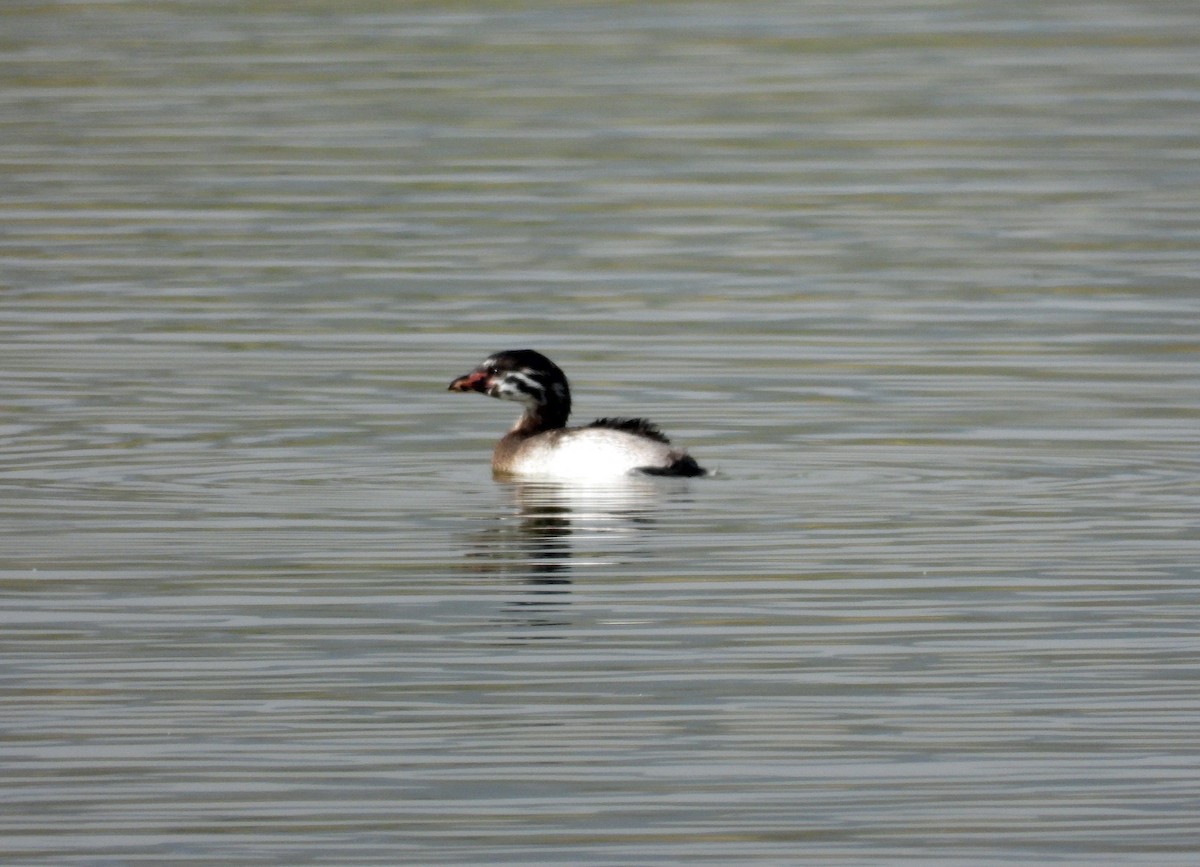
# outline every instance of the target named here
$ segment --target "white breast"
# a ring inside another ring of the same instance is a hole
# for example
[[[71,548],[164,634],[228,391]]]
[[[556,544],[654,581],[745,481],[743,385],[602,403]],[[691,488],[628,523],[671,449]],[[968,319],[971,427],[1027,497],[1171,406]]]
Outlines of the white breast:
[[[578,428],[555,439],[535,437],[523,445],[512,466],[512,472],[519,475],[552,478],[594,479],[609,478],[628,474],[640,468],[670,466],[673,456],[668,445],[623,431],[604,428]]]

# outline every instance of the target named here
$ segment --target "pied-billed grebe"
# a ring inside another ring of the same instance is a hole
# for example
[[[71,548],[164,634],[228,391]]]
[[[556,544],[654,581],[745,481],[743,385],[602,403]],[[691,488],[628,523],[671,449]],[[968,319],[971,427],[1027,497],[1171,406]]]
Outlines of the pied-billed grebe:
[[[561,369],[538,351],[524,349],[498,352],[484,360],[474,370],[450,382],[449,391],[476,392],[520,403],[526,408],[514,427],[501,439],[494,450],[492,466],[496,474],[556,478],[605,478],[637,472],[655,475],[698,476],[706,473],[685,451],[672,447],[667,437],[645,419],[603,418],[581,427],[565,427],[572,406],[569,385]]]

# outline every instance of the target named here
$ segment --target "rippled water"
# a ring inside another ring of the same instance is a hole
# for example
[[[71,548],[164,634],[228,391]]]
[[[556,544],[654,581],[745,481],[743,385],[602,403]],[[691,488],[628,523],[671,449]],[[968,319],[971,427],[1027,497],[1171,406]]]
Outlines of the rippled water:
[[[0,10],[0,300],[0,563],[2,659],[0,860],[6,863],[483,863],[1192,864],[1200,853],[1200,625],[1200,60],[1200,11],[1192,2],[508,3],[131,3],[9,3]],[[492,481],[487,456],[513,408],[443,389],[488,352],[524,345],[547,351],[573,378],[578,416],[649,414],[717,475],[572,489]]]

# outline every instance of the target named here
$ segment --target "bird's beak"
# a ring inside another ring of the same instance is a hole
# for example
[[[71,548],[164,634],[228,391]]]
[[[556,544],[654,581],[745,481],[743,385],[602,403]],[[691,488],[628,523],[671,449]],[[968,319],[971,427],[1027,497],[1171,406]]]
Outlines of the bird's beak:
[[[467,392],[472,391],[486,393],[490,378],[484,370],[478,369],[452,380],[447,390],[461,392]]]

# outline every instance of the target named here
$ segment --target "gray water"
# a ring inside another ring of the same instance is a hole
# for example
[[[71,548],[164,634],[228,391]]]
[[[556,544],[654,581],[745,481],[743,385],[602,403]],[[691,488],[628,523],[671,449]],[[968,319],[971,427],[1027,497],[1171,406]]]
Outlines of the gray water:
[[[0,660],[0,861],[6,864],[1196,864],[1200,843],[1200,7],[1188,2],[508,3],[12,2],[0,7]],[[490,351],[526,346],[547,352],[572,376],[578,417],[648,414],[716,474],[584,489],[493,481],[487,456],[515,407],[444,388]]]

